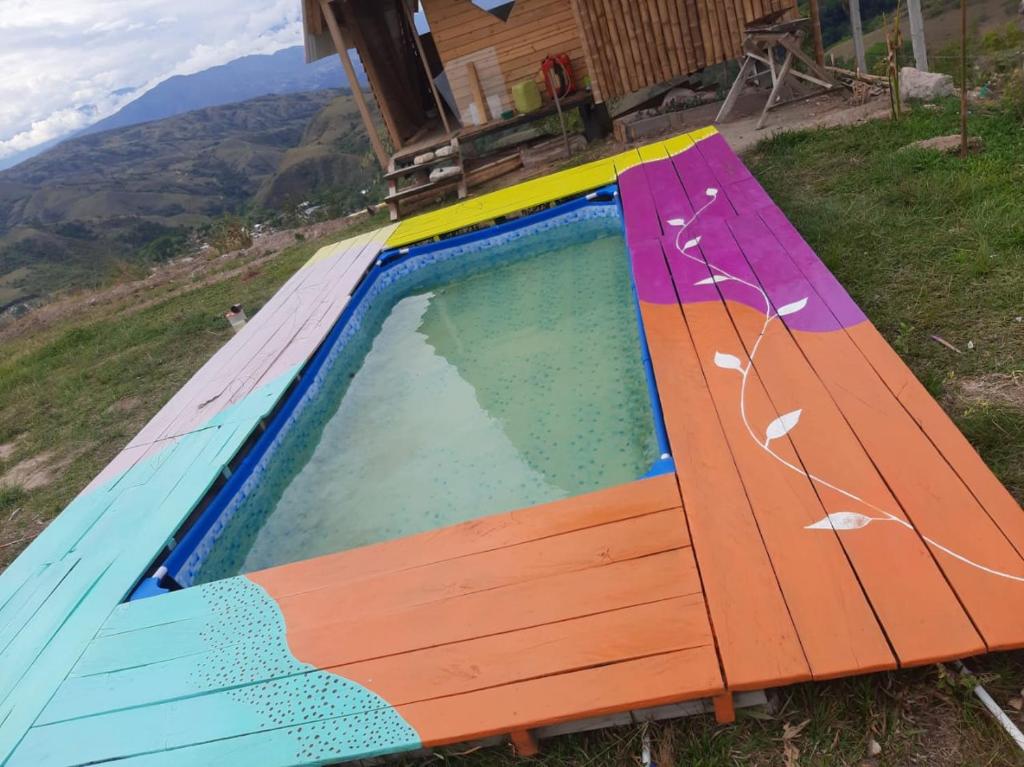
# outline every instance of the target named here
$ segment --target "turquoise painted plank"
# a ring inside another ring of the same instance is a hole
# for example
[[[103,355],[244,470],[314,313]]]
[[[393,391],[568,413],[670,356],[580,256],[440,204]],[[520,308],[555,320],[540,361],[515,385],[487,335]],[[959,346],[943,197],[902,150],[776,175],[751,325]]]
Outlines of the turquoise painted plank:
[[[387,755],[395,755],[415,751],[422,746],[415,734],[401,735],[402,729],[394,733],[386,726],[377,726],[375,733],[367,730],[366,726],[377,722],[356,716],[321,720],[297,726],[274,728],[230,738],[201,742],[180,748],[154,751],[121,759],[113,763],[120,767],[313,767]],[[58,761],[32,764],[17,754],[7,767],[57,767],[62,764],[82,764]]]
[[[80,546],[83,557],[73,579],[64,582],[78,587],[78,602],[62,624],[54,625],[52,619],[38,621],[17,637],[20,652],[4,665],[13,668],[0,686],[0,760],[10,753],[30,727],[115,606],[127,594],[159,548],[185,518],[261,418],[267,414],[295,374],[291,371],[218,416],[210,423],[228,425],[223,436],[220,429],[202,429],[181,439],[148,485],[126,488]],[[145,489],[151,484],[161,487],[174,484],[167,497],[146,496]],[[179,482],[172,483],[168,477],[176,471]],[[114,518],[124,519],[126,524],[112,525]]]
[[[109,636],[125,632],[135,631],[165,624],[205,616],[209,611],[209,606],[202,596],[202,587],[195,587],[165,594],[156,599],[147,599],[118,605],[97,634],[97,638]]]
[[[418,742],[418,737],[385,700],[356,683],[297,661],[288,650],[284,621],[277,605],[261,587],[242,577],[210,584],[205,595],[212,612],[201,632],[211,648],[236,640],[236,650],[227,657],[205,658],[187,674],[194,684],[218,684],[223,689],[207,694],[179,696],[153,704],[121,708],[105,713],[69,719],[33,727],[8,764],[55,767],[113,760],[268,731],[289,739],[288,729],[331,720],[333,729],[324,728],[324,733],[340,742],[371,742],[391,751]],[[264,673],[274,679],[249,685],[246,681]],[[290,741],[294,760],[298,753]],[[174,687],[168,687],[165,693],[173,695]]]
[[[12,608],[16,607],[0,626],[0,656],[4,656],[12,642],[22,629],[61,584],[79,559],[72,555],[43,568],[41,572],[26,585],[32,587],[24,589],[24,598],[12,600]]]
[[[31,570],[26,569],[25,578],[8,596],[0,608],[0,630],[9,624],[15,614],[22,610],[25,604],[33,599],[39,586],[39,579],[50,565],[43,563],[37,565]]]

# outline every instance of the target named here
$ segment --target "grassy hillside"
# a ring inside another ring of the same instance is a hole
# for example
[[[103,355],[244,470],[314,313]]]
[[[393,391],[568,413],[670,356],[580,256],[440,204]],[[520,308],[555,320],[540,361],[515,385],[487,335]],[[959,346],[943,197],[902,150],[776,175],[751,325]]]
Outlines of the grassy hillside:
[[[146,247],[161,238],[180,247],[189,231],[226,214],[239,213],[255,205],[274,207],[300,201],[316,191],[344,184],[351,189],[371,183],[378,171],[366,161],[369,146],[350,95],[333,90],[263,97],[71,140],[0,174],[0,308],[12,301],[71,287],[97,286],[122,273],[146,268],[154,258],[165,257],[176,249]]]

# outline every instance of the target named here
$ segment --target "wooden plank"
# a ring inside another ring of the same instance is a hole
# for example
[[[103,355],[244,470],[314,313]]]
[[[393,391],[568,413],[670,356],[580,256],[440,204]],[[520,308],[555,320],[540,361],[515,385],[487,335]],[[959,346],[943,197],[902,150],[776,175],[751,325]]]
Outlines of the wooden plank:
[[[387,243],[389,247],[401,247],[517,212],[527,208],[570,197],[612,183],[615,179],[614,161],[602,159],[503,189],[401,222]]]
[[[759,430],[781,416],[769,398],[756,372],[740,378],[735,371],[718,368],[714,361],[718,352],[738,353],[743,347],[724,305],[717,300],[706,300],[708,291],[718,297],[713,285],[693,288],[696,283],[713,277],[707,266],[669,256],[673,277],[682,299],[685,318],[728,444],[809,664],[813,677],[822,678],[893,668],[897,665],[844,551],[836,537],[808,535],[805,527],[822,519],[826,512],[812,484],[802,475],[783,470],[749,430],[754,422]],[[772,448],[788,459],[798,460],[785,436]]]
[[[398,712],[414,725],[428,747],[460,742],[499,733],[508,729],[529,729],[541,723],[548,724],[675,702],[687,698],[704,697],[722,689],[713,649],[704,647],[645,658],[561,675],[544,677],[534,680],[442,699],[399,707]]]
[[[688,648],[713,645],[713,639],[702,600],[687,596],[430,648],[328,669],[333,673],[371,689],[394,705],[468,692],[532,678]],[[209,660],[194,654],[159,663],[130,667],[114,672],[71,678],[63,684],[39,723],[46,724],[214,692],[229,686],[219,678],[196,672]],[[280,678],[251,663],[244,664],[253,670],[246,683],[257,684]]]
[[[866,320],[845,290],[777,207],[761,209],[760,216],[805,278],[812,286],[832,313],[846,328],[847,333],[887,386],[964,482],[1018,551],[1024,556],[1024,518],[1019,505],[995,476],[948,416],[871,323]]]
[[[361,621],[532,581],[652,555],[688,545],[683,513],[677,509],[656,513],[415,568],[315,585],[297,594],[282,593],[273,569],[249,577],[264,587],[285,614],[290,632],[314,629],[339,614],[358,616]],[[132,631],[124,631],[95,639],[74,669],[75,676],[97,674],[168,660],[201,650],[201,641],[196,638],[210,615],[205,610],[197,615]]]
[[[1016,606],[1024,610],[1024,561],[913,420],[893,396],[845,333],[804,333],[797,336],[800,347],[872,459],[915,528],[925,541],[990,649],[1001,649],[1019,645],[1020,623],[1008,617]],[[753,219],[737,219],[731,229],[772,302],[780,306],[793,299],[795,293],[816,298],[814,288],[806,282],[774,238],[762,238]],[[889,535],[906,534],[906,529],[889,522]],[[843,330],[836,322],[832,329]]]
[[[317,667],[326,667],[402,653],[433,646],[676,597],[700,594],[701,589],[690,549],[678,549],[645,557],[522,583],[364,619],[360,616],[330,615],[315,627],[289,632],[289,645],[296,658]],[[346,641],[339,643],[338,636],[347,636]],[[290,619],[285,608],[285,621]]]
[[[675,479],[670,475],[662,475],[609,489],[502,514],[488,516],[440,529],[280,567],[273,570],[273,591],[281,598],[324,586],[378,574],[384,574],[526,543],[594,526],[678,507],[681,501]],[[159,602],[148,600],[118,606],[105,624],[104,633],[120,633],[200,616],[207,612],[195,588],[162,596]]]
[[[753,354],[757,380],[771,401],[771,415],[760,420],[765,425],[782,413],[801,412],[800,426],[772,445],[774,471],[793,480],[806,479],[806,474],[825,479],[812,487],[824,508],[816,518],[792,526],[792,534],[803,539],[783,548],[772,558],[778,569],[782,559],[792,557],[798,566],[809,564],[814,553],[796,554],[804,546],[841,546],[837,554],[851,564],[901,664],[921,664],[959,656],[982,648],[982,643],[925,546],[916,536],[891,536],[883,529],[866,530],[863,536],[838,535],[836,544],[806,527],[820,521],[826,514],[857,510],[871,513],[871,509],[824,484],[857,488],[858,497],[875,507],[890,508],[902,518],[906,518],[848,425],[785,328],[776,321],[755,349],[766,320],[763,306],[757,306],[760,296],[748,286],[759,284],[722,221],[694,227],[693,236],[701,236],[700,251],[705,259],[742,282],[720,282],[712,289],[726,299],[729,315],[739,335],[726,350],[747,359]],[[676,276],[677,285],[692,285],[709,274],[695,267]],[[707,286],[690,288],[688,294],[694,301],[706,299]],[[750,434],[742,434],[748,446],[767,456],[766,450]],[[704,302],[687,310],[688,316],[718,305]],[[669,256],[674,273],[690,260]],[[748,414],[759,411],[750,391],[745,408]],[[707,349],[701,358],[710,359],[716,350]],[[735,378],[736,374],[721,370],[719,375]],[[855,643],[854,652],[871,645]],[[800,633],[805,647],[809,647],[805,632]],[[825,597],[822,611],[833,601]],[[806,540],[809,533],[818,540]]]
[[[630,242],[634,276],[640,298],[641,313],[670,439],[677,462],[677,472],[715,634],[728,686],[735,690],[808,679],[810,671],[729,450],[679,308],[661,246],[655,237],[650,236]],[[629,178],[642,172],[635,169],[622,176],[622,199],[628,222],[634,205],[652,205],[651,200],[637,199],[628,191]]]

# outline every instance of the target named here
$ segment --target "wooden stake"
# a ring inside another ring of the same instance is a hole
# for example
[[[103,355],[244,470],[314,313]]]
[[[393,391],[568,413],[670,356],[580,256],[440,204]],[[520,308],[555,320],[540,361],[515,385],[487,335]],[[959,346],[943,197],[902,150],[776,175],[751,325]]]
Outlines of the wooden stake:
[[[849,0],[849,5],[852,33],[854,43],[856,63],[856,67],[859,72],[866,72],[866,58],[863,35],[862,20],[860,9],[860,0]]]
[[[916,68],[922,71],[928,71],[928,63],[925,32],[920,0],[907,0],[910,27]]]
[[[415,24],[414,14],[408,4],[402,0],[401,4],[405,10],[406,18],[410,26],[424,71],[428,81],[437,108],[444,127],[447,134],[451,135],[451,129],[445,111],[445,107],[430,71],[430,67],[422,43],[421,39]]]
[[[825,60],[822,33],[820,21],[820,17],[819,4],[818,0],[809,0],[810,16],[814,44],[815,60],[819,66],[824,66]]]
[[[966,158],[968,154],[968,146],[967,91],[968,87],[967,78],[967,0],[961,0],[961,157]]]
[[[717,696],[712,699],[716,720],[718,724],[730,724],[735,722],[736,718],[733,696],[731,692],[726,692]]]
[[[530,731],[524,730],[510,732],[510,737],[517,756],[524,757],[529,757],[536,756],[539,752],[539,745],[535,735]]]
[[[319,4],[349,82],[350,88],[360,113],[375,153],[382,168],[386,173],[389,163],[389,157],[381,141],[366,102],[348,53],[349,46],[335,16],[329,0],[319,0]]]

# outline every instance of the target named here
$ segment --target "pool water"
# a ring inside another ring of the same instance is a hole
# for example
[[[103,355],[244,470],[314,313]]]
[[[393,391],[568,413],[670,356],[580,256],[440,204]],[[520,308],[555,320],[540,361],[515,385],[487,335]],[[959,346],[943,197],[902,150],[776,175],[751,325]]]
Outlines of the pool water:
[[[364,344],[350,342],[319,393],[317,405],[306,409],[282,438],[260,482],[249,488],[193,577],[199,583],[411,534],[486,515],[563,498],[637,479],[658,459],[658,444],[644,372],[626,248],[616,219],[568,223],[557,237],[542,231],[492,248],[485,264],[459,272],[455,260],[440,268],[426,266],[405,286],[401,280],[372,301],[381,311],[363,321]]]

